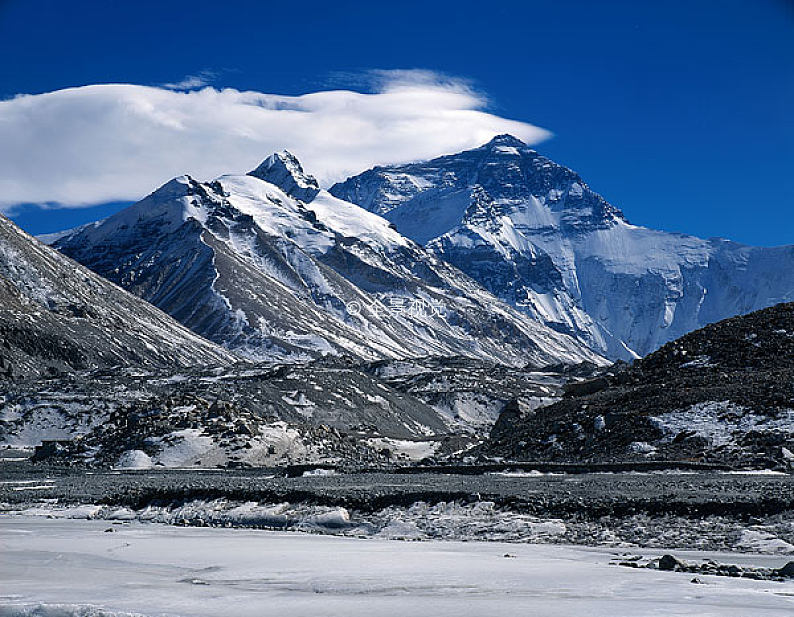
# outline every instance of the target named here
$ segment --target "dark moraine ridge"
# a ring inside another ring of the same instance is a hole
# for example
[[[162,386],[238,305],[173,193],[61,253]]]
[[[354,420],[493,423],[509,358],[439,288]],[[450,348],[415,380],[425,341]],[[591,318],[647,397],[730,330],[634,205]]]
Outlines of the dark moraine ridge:
[[[794,449],[794,303],[786,303],[712,324],[676,340],[631,365],[617,364],[597,378],[567,386],[563,399],[550,406],[527,413],[502,413],[483,452],[515,460],[544,460],[584,462],[626,460],[684,460],[763,468],[791,469]]]

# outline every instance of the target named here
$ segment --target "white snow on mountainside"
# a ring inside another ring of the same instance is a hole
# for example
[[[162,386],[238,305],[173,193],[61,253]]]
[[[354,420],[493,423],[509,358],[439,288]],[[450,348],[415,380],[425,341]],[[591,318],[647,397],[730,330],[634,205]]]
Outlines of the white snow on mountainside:
[[[56,238],[55,247],[103,276],[156,305],[199,334],[254,359],[298,360],[327,355],[347,355],[364,359],[464,355],[514,365],[589,362],[603,363],[603,359],[572,337],[545,326],[498,299],[461,271],[396,231],[387,220],[323,191],[290,152],[275,153],[248,175],[226,175],[206,184],[187,176],[175,178],[138,203],[109,218]]]
[[[359,205],[392,221],[398,230],[465,272],[502,300],[555,329],[573,335],[612,359],[629,359],[644,355],[669,341],[709,323],[794,299],[794,246],[770,248],[749,247],[721,239],[705,239],[633,226],[619,210],[590,189],[576,173],[542,156],[514,137],[502,134],[480,148],[419,163],[374,168],[329,189],[333,195]]]

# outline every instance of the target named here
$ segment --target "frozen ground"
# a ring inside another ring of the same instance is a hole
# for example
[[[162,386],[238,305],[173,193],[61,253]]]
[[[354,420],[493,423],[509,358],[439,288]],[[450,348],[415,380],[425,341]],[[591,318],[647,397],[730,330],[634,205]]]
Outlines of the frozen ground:
[[[478,540],[588,545],[631,549],[636,548],[767,553],[779,555],[782,565],[794,556],[794,476],[779,474],[695,473],[691,472],[559,474],[522,471],[472,475],[429,473],[337,473],[311,471],[298,477],[285,477],[284,469],[103,471],[48,467],[12,461],[0,464],[0,513],[18,513],[60,517],[168,523],[178,525],[224,527],[228,526],[285,530],[308,530],[336,535],[435,540]]]
[[[704,584],[692,584],[692,575],[625,568],[608,565],[614,554],[607,549],[559,546],[445,542],[405,542],[238,529],[184,528],[145,523],[110,524],[106,521],[66,520],[24,516],[0,516],[0,616],[79,617],[133,614],[151,616],[312,616],[401,615],[463,616],[514,615],[572,616],[717,615],[791,615],[794,610],[794,584],[719,577],[701,577]],[[774,557],[750,556],[743,558],[754,565],[778,565]],[[705,553],[687,553],[688,558],[722,557]]]

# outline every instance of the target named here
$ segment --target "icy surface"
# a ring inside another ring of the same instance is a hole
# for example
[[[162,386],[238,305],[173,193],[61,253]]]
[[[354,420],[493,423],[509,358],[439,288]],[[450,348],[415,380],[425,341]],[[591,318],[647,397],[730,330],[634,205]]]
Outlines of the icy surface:
[[[289,534],[244,530],[177,528],[136,523],[115,525],[96,521],[68,521],[26,517],[0,517],[0,578],[3,582],[0,613],[5,616],[169,615],[259,617],[263,615],[306,616],[407,615],[517,615],[521,614],[570,616],[707,615],[790,615],[794,607],[790,584],[709,577],[704,585],[692,585],[691,575],[610,566],[610,551],[553,546],[480,543],[397,542],[380,539],[362,540],[303,534]],[[779,561],[754,556],[753,563],[777,565]],[[705,558],[711,555],[691,553],[687,558]]]
[[[362,538],[382,538],[410,540],[479,541],[521,543],[547,543],[643,550],[690,550],[730,552],[736,556],[746,553],[787,556],[780,566],[794,555],[794,525],[789,515],[754,518],[751,525],[746,518],[727,516],[698,517],[639,513],[624,517],[609,515],[593,518],[582,512],[558,516],[553,513],[535,515],[499,506],[494,501],[482,500],[467,504],[458,501],[414,502],[409,506],[393,505],[374,510],[305,503],[244,501],[222,498],[210,500],[195,499],[163,505],[155,503],[135,509],[113,505],[61,505],[37,492],[57,490],[57,480],[47,478],[32,482],[20,481],[1,488],[16,501],[15,505],[0,502],[2,514],[54,518],[158,523],[170,525],[225,528],[232,527],[307,532]],[[555,477],[558,483],[570,481],[562,474],[544,474],[537,472],[506,472],[491,475],[494,483],[525,478]],[[326,468],[304,472],[301,482],[339,477],[338,473]],[[373,493],[384,488],[382,484],[369,492]],[[610,481],[619,483],[618,475]]]

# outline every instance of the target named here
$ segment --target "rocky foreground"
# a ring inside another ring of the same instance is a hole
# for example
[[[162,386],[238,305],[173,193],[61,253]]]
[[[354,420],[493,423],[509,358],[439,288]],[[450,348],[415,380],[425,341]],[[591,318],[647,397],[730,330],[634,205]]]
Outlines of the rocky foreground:
[[[7,513],[24,511],[113,520],[141,520],[193,526],[237,526],[411,539],[465,539],[548,542],[623,547],[644,547],[753,552],[794,555],[794,477],[783,474],[741,474],[726,472],[666,472],[577,474],[506,471],[475,474],[366,472],[345,474],[325,469],[295,469],[289,478],[283,470],[164,470],[91,472],[19,462],[2,462],[4,483],[0,485],[0,502]]]
[[[524,405],[544,405],[559,395],[562,383],[576,377],[567,366],[519,369],[466,358],[427,358],[366,363],[341,360],[321,360],[292,365],[266,364],[214,369],[169,371],[122,369],[87,372],[43,380],[0,384],[0,444],[29,448],[43,444],[36,452],[36,460],[95,467],[259,467],[325,463],[347,467],[407,464],[430,456],[442,458],[455,455],[482,441],[507,402],[521,396]],[[582,375],[591,373],[593,365],[578,366]]]
[[[538,410],[514,408],[502,414],[483,453],[514,460],[607,461],[689,460],[759,468],[791,469],[794,462],[794,303],[787,303],[710,325],[668,344],[652,354],[629,365],[617,365],[595,379],[568,385],[560,402]]]

